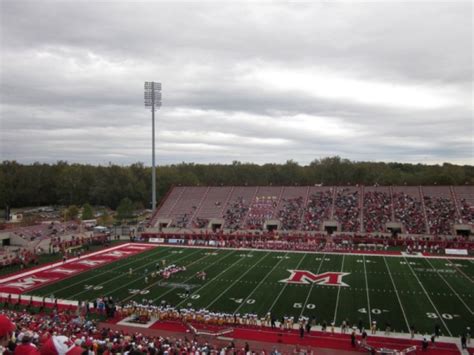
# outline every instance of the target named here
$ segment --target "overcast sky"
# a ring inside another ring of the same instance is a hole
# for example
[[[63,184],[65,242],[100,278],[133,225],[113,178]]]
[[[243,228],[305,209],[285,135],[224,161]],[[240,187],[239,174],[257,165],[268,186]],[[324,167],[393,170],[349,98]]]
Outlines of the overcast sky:
[[[320,2],[296,3],[272,2],[181,2],[1,0],[0,154],[2,160],[53,162],[60,160],[95,164],[144,162],[151,165],[151,113],[143,107],[143,82],[153,80],[163,83],[163,107],[157,114],[157,160],[159,164],[186,162],[209,163],[230,163],[235,160],[258,163],[296,161],[304,165],[317,158],[337,155],[354,160],[473,164],[473,6],[470,1],[438,2]]]

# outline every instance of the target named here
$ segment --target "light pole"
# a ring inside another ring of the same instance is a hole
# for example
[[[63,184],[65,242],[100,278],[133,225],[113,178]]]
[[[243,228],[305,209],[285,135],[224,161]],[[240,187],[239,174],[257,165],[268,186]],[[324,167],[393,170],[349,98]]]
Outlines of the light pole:
[[[162,89],[161,83],[155,82],[145,82],[144,87],[144,91],[145,107],[151,108],[152,116],[152,211],[154,212],[156,205],[156,177],[155,154],[155,111],[161,107],[161,98],[162,100],[161,87]]]

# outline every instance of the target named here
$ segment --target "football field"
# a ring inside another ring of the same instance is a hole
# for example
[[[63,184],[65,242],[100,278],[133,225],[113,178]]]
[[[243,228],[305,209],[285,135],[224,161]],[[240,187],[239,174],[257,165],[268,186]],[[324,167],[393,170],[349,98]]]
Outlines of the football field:
[[[229,313],[255,313],[262,317],[269,311],[278,319],[284,316],[314,316],[319,324],[326,320],[328,326],[333,320],[338,327],[344,319],[356,325],[360,320],[367,329],[372,321],[376,321],[379,329],[384,329],[387,322],[398,332],[407,332],[412,324],[419,332],[432,334],[436,323],[440,326],[443,335],[457,337],[469,326],[474,327],[474,262],[470,260],[392,256],[355,255],[244,250],[158,247],[31,291],[27,294],[71,300],[91,300],[101,296],[113,296],[116,301],[134,300],[140,302],[151,301],[158,305],[164,301],[174,306],[200,308]],[[169,265],[185,266],[186,270],[173,274],[166,280],[159,276],[152,278],[150,274],[163,259]],[[196,277],[196,273],[203,271],[208,275],[204,281]],[[144,283],[146,270],[149,283]]]

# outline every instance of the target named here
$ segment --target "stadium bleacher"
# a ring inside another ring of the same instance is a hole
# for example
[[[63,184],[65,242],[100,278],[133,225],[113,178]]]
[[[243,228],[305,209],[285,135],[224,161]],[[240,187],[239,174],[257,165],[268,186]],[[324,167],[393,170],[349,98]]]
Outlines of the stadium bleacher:
[[[223,230],[266,230],[268,221],[278,221],[276,229],[286,231],[324,231],[325,221],[337,225],[337,231],[351,233],[378,233],[391,232],[387,227],[388,223],[400,224],[401,233],[413,234],[450,235],[456,234],[455,225],[464,223],[472,226],[474,222],[474,194],[472,186],[429,186],[425,187],[413,186],[333,186],[268,186],[188,187],[179,186],[173,188],[151,220],[150,228],[157,227],[157,221],[164,218],[171,221],[170,227],[177,229],[209,229],[209,221],[213,219],[223,219]]]
[[[366,232],[382,232],[386,231],[386,224],[393,219],[393,205],[391,199],[390,192],[388,187],[367,187],[364,189],[363,214],[363,230]]]

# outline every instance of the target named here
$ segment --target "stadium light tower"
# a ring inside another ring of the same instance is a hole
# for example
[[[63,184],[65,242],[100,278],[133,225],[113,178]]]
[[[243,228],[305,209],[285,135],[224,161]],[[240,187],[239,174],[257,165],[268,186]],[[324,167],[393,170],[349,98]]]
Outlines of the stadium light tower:
[[[152,211],[154,212],[156,205],[156,177],[155,154],[155,111],[161,107],[161,101],[162,97],[161,90],[162,86],[161,83],[155,82],[145,82],[144,86],[144,90],[145,108],[151,108],[152,116]]]

